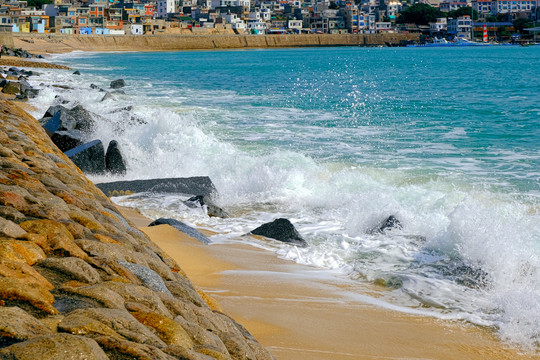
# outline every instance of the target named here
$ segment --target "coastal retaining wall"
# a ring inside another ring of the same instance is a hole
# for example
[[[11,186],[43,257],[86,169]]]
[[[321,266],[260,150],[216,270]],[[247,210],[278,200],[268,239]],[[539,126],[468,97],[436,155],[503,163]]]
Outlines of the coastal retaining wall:
[[[0,31],[0,45],[11,48],[14,46],[13,37],[11,32],[8,32]]]
[[[291,35],[223,35],[219,34],[203,35],[176,35],[168,34],[135,36],[127,35],[123,36],[105,35],[75,35],[53,34],[14,34],[15,38],[24,41],[39,41],[45,49],[48,43],[52,48],[62,46],[65,50],[106,51],[162,51],[208,49],[270,48],[306,47],[345,46],[378,46],[387,43],[398,43],[402,40],[418,40],[419,34],[313,34]]]

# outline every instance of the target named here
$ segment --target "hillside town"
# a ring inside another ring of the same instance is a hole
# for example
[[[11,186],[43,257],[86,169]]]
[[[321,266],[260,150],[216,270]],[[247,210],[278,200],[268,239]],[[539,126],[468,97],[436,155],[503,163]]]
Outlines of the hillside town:
[[[172,34],[216,34],[325,34],[420,33],[430,36],[462,37],[468,39],[485,30],[493,35],[510,37],[516,30],[514,26],[516,21],[533,29],[540,16],[540,0],[421,0],[417,3],[412,0],[303,0],[51,0],[11,0],[0,0],[0,28],[15,33],[44,33],[116,35]],[[403,16],[418,8],[420,13],[433,10],[438,14],[415,21]]]

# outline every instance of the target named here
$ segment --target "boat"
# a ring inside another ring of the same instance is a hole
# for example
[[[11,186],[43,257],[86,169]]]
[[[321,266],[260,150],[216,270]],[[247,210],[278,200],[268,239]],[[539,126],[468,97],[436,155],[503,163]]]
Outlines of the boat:
[[[476,46],[491,46],[491,43],[475,42],[463,38],[459,38],[454,41],[448,41],[442,37],[442,39],[434,38],[432,42],[420,44],[413,44],[405,46],[407,47],[453,47]]]

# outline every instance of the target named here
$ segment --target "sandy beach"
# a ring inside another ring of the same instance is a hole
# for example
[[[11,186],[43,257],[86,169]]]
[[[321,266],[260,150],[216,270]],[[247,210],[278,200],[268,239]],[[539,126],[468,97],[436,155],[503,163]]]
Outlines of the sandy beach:
[[[305,359],[520,359],[540,359],[539,355],[525,354],[502,343],[488,330],[471,325],[409,315],[385,309],[351,298],[351,294],[369,294],[371,287],[360,284],[354,285],[344,279],[342,283],[334,283],[322,270],[278,259],[275,254],[247,245],[204,245],[169,226],[144,227],[149,221],[135,211],[123,208],[125,214],[180,264],[192,281],[217,300],[223,310],[243,325],[280,360]]]

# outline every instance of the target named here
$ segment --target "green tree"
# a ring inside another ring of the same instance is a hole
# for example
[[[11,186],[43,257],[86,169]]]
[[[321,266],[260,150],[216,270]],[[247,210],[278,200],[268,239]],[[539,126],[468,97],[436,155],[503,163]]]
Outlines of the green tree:
[[[513,23],[514,28],[518,33],[522,33],[524,28],[527,28],[534,27],[534,23],[529,19],[523,18],[518,18],[520,19],[516,19]]]
[[[510,33],[505,26],[499,26],[497,30],[497,33],[499,37],[506,37],[510,36]]]
[[[41,9],[44,3],[45,4],[50,4],[53,2],[50,0],[28,0],[27,2],[27,6],[30,7],[34,7],[38,9]]]
[[[443,13],[438,9],[431,6],[427,4],[421,3],[417,3],[402,11],[402,12],[396,21],[398,23],[413,23],[419,25],[426,25],[430,22],[434,22],[438,18],[445,17]]]
[[[470,16],[472,11],[473,20],[477,20],[478,18],[478,12],[470,7],[462,7],[455,10],[451,11],[447,13],[447,17],[456,18],[462,16],[468,15]]]

